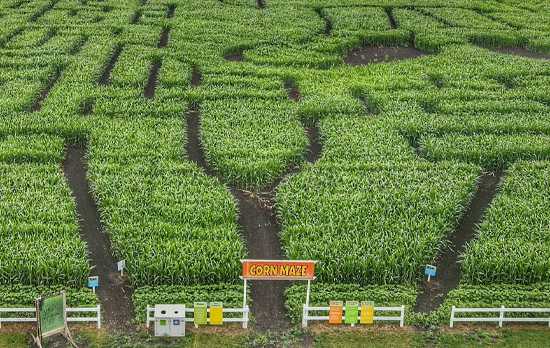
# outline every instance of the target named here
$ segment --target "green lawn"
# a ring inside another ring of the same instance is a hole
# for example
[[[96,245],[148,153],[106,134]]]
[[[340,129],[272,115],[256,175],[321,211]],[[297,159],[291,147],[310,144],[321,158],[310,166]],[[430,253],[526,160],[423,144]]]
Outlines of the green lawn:
[[[546,348],[550,346],[550,330],[543,327],[535,327],[521,331],[509,330],[490,330],[490,332],[480,329],[463,333],[449,333],[436,330],[416,333],[406,332],[366,332],[362,331],[324,332],[314,334],[313,342],[303,340],[304,336],[299,336],[298,330],[293,333],[280,336],[272,334],[233,335],[225,333],[215,334],[211,333],[189,334],[185,338],[171,339],[157,338],[145,333],[133,335],[112,335],[99,332],[74,332],[73,336],[81,348],[185,348],[189,347],[198,348],[237,347],[241,348],[296,347],[327,348],[399,348],[403,347],[420,348],[424,347],[445,348],[466,348],[489,347],[499,348],[503,347],[512,348]],[[23,333],[0,334],[0,347],[19,348],[27,348],[31,347],[27,334]],[[64,344],[55,345],[52,341],[47,347],[65,348]]]
[[[356,348],[367,347],[371,348],[386,347],[411,347],[418,348],[425,347],[448,348],[500,347],[515,348],[541,348],[550,346],[550,330],[539,330],[535,329],[522,331],[505,330],[505,329],[490,333],[482,330],[465,333],[449,333],[429,331],[425,333],[368,333],[354,332],[336,333],[330,332],[317,334],[315,348]]]

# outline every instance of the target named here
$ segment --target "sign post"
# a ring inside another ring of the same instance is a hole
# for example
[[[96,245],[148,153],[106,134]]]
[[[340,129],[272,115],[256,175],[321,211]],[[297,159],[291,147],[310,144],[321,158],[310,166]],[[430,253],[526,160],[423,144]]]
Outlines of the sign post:
[[[122,260],[117,263],[117,267],[118,271],[122,272],[121,273],[121,278],[123,275],[123,271],[125,267],[126,269],[126,260]]]
[[[436,275],[436,267],[432,265],[427,265],[425,269],[425,274],[428,275],[428,282],[430,281],[431,277]]]
[[[39,348],[42,348],[42,341],[43,339],[60,333],[73,347],[78,348],[76,344],[73,341],[67,325],[66,306],[66,295],[64,291],[61,292],[50,296],[44,296],[35,300],[37,320],[37,335],[36,337],[31,334],[32,338]]]
[[[93,290],[94,295],[95,293],[95,288],[99,286],[99,277],[97,276],[90,276],[88,280],[88,287],[91,287]]]
[[[314,272],[317,261],[289,260],[241,260],[243,267],[243,272],[242,279],[244,279],[244,292],[243,307],[246,306],[246,291],[247,279],[256,280],[308,280],[308,287],[306,301],[306,305],[309,306],[309,301],[311,280],[315,280]]]

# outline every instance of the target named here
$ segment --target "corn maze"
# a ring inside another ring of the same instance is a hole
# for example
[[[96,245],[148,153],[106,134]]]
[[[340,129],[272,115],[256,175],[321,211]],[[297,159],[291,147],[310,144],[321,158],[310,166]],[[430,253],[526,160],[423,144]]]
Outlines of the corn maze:
[[[89,275],[99,275],[106,289],[125,288],[134,302],[123,320],[144,319],[146,306],[154,301],[191,304],[195,301],[224,301],[225,306],[242,306],[241,258],[273,258],[318,260],[311,304],[325,306],[329,300],[370,299],[383,306],[407,305],[407,323],[446,323],[451,305],[478,307],[548,307],[550,286],[550,93],[550,4],[542,0],[337,0],[5,0],[0,5],[0,307],[32,306],[37,289],[68,289],[68,301],[80,306],[101,303],[108,290],[93,296],[86,286]],[[83,149],[86,177],[95,206],[100,233],[106,234],[110,261],[127,260],[127,281],[120,286],[108,277],[117,269],[92,250],[98,234],[85,236],[86,220],[64,162],[68,150]],[[259,326],[269,326],[269,311],[277,317],[276,323],[299,322],[306,289],[303,283],[251,285],[251,308]],[[484,178],[497,175],[493,189],[462,246],[451,242],[484,186]],[[425,264],[444,264],[447,253],[453,256],[452,286],[424,281]],[[106,306],[106,321],[120,320]],[[276,299],[271,305],[261,303],[268,292]]]

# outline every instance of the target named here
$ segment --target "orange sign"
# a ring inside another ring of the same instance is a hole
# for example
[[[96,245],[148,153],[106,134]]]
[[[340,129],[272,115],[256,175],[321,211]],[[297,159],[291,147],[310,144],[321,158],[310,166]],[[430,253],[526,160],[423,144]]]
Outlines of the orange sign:
[[[330,303],[329,316],[329,324],[341,324],[342,322],[343,310],[343,301],[331,301]]]
[[[296,261],[276,260],[272,261],[268,260],[242,260],[243,266],[243,279],[285,280],[313,280],[316,261]]]

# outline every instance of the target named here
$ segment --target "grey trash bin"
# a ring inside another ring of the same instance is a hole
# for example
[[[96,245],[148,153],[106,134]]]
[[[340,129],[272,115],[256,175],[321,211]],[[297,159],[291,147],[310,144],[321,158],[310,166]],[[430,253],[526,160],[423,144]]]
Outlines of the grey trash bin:
[[[155,323],[155,336],[181,337],[185,336],[185,305],[155,305],[155,313],[154,317]]]

